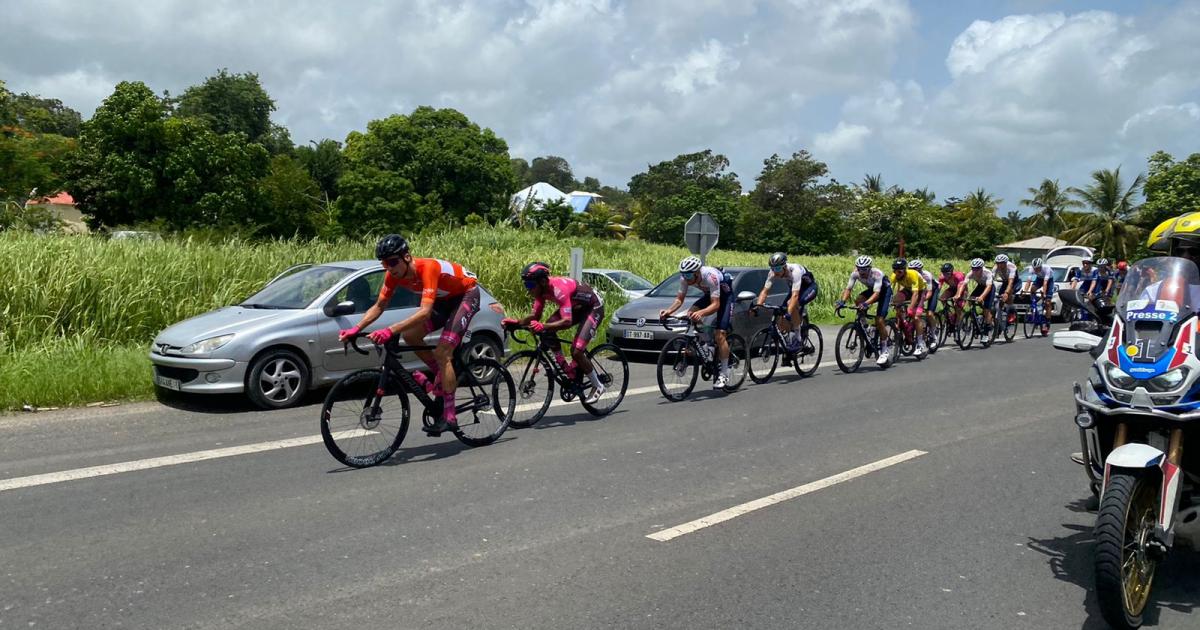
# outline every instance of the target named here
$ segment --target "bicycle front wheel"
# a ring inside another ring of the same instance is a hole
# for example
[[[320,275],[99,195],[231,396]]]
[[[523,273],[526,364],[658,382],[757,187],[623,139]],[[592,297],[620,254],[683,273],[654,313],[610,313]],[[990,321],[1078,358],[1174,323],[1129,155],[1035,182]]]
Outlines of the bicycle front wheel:
[[[409,422],[410,410],[407,394],[391,381],[380,387],[382,369],[374,368],[357,371],[342,378],[331,388],[322,407],[320,427],[323,442],[331,455],[344,465],[359,468],[374,466],[390,458],[399,447],[405,437]]]
[[[964,313],[959,319],[958,326],[956,330],[956,339],[961,350],[965,350],[970,349],[974,343],[977,332],[976,327],[976,318],[969,314]]]
[[[623,400],[628,386],[629,374],[628,363],[622,350],[615,345],[606,343],[597,346],[587,353],[589,358],[605,391],[595,403],[591,403],[581,400],[582,406],[591,414],[595,416],[605,416],[615,410]]]
[[[762,384],[768,381],[775,372],[782,349],[777,339],[773,333],[773,328],[769,326],[758,331],[752,336],[750,344],[749,371],[751,380],[757,384]]]
[[[739,334],[729,334],[727,338],[729,349],[729,357],[728,378],[724,391],[729,392],[735,391],[741,386],[745,379],[748,371],[747,367],[749,359],[745,341]]]
[[[855,324],[851,322],[842,326],[836,338],[835,353],[835,359],[840,369],[845,373],[852,373],[858,370],[866,353],[866,338],[860,334]]]
[[[492,444],[506,431],[515,413],[517,393],[511,374],[497,361],[491,358],[477,357],[471,360],[468,368],[460,378],[460,394],[465,384],[470,400],[458,404],[458,427],[454,435],[464,444],[474,447]]]
[[[697,381],[700,361],[697,350],[686,337],[677,337],[670,340],[660,352],[657,365],[657,380],[661,392],[669,401],[681,401],[689,396]]]
[[[1026,339],[1032,338],[1037,328],[1036,321],[1037,319],[1036,312],[1032,309],[1022,317],[1022,333]]]
[[[818,368],[823,354],[823,337],[819,328],[810,324],[806,324],[801,335],[801,350],[793,359],[793,366],[798,374],[805,377],[812,376]]]
[[[510,425],[519,428],[531,427],[542,419],[550,406],[554,395],[555,383],[551,366],[542,360],[536,351],[522,351],[511,355],[503,364],[515,381],[517,395],[517,404]]]

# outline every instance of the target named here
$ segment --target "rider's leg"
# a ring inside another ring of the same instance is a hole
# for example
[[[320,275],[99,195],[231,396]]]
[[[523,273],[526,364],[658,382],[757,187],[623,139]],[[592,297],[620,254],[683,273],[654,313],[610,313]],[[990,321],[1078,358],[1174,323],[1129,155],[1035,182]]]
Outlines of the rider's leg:
[[[417,351],[417,355],[429,369],[433,376],[429,377],[418,371],[413,371],[413,376],[417,383],[423,387],[427,393],[431,392],[440,380],[440,369],[432,351]],[[424,338],[428,331],[425,325],[403,331],[402,337],[406,345],[413,346],[426,345]]]
[[[457,379],[453,364],[454,353],[469,327],[471,321],[480,308],[480,295],[478,287],[468,290],[463,296],[449,321],[441,322],[431,320],[432,325],[443,325],[443,331],[437,347],[434,352],[434,356],[440,368],[442,377],[443,417],[445,423],[452,426],[456,425],[455,395],[457,386]]]

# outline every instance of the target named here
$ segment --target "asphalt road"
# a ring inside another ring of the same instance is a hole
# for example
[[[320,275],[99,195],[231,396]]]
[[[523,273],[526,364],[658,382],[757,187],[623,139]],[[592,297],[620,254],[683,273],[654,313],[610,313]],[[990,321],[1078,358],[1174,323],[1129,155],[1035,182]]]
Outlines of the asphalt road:
[[[892,370],[843,375],[831,364],[807,380],[788,374],[726,396],[700,389],[689,401],[668,404],[656,392],[633,395],[609,418],[593,419],[575,405],[556,407],[537,428],[509,431],[496,445],[468,450],[451,437],[431,440],[415,430],[390,465],[359,471],[343,470],[315,440],[319,406],[260,413],[222,399],[202,412],[153,404],[0,417],[0,628],[586,628],[1103,628],[1092,594],[1090,497],[1082,470],[1066,456],[1079,445],[1071,420],[1070,382],[1083,374],[1088,357],[1055,351],[1037,338],[980,351],[945,350],[922,362],[903,360]],[[1160,569],[1149,627],[1197,628],[1200,555],[1179,551]],[[634,365],[631,389],[654,385],[652,365]],[[721,522],[695,521],[749,503],[762,507]],[[763,506],[750,502],[796,488],[792,498]],[[895,456],[904,460],[873,470],[859,468]],[[663,542],[648,535],[687,531]],[[828,479],[851,469],[858,476]]]

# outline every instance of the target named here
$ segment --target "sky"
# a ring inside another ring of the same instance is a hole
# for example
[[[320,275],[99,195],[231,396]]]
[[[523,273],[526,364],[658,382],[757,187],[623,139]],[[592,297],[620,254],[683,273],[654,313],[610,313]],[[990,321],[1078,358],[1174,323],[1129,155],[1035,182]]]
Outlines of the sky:
[[[943,199],[983,188],[1003,199],[1002,211],[1022,209],[1016,203],[1045,177],[1083,187],[1094,169],[1121,167],[1128,179],[1145,170],[1148,154],[1161,148],[1178,157],[1200,151],[1200,0],[1146,1],[958,0],[523,0],[291,1],[217,0],[5,0],[6,33],[0,40],[0,76],[11,90],[60,99],[88,117],[120,80],[142,80],[157,92],[177,94],[220,69],[256,73],[278,106],[273,120],[288,127],[295,142],[344,137],[375,119],[427,105],[456,108],[507,140],[513,157],[559,155],[568,159],[578,179],[589,176],[624,188],[632,175],[679,154],[710,148],[725,155],[747,191],[769,155],[808,150],[841,182],[860,182],[868,172],[907,189],[927,187]]]

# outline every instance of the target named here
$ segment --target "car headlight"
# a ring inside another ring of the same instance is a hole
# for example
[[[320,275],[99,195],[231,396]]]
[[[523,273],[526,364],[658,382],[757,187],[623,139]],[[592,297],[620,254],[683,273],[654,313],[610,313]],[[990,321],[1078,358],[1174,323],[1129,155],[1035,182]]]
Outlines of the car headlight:
[[[1187,377],[1188,371],[1186,367],[1181,367],[1150,379],[1151,391],[1168,391],[1176,389],[1184,382]]]
[[[610,323],[611,325],[615,325],[619,324],[619,320],[618,316],[614,313],[611,317],[610,319]]]
[[[234,338],[234,334],[226,334],[196,342],[181,349],[181,354],[205,354],[210,353],[222,347]]]
[[[1128,389],[1134,384],[1135,380],[1133,377],[1122,370],[1116,364],[1108,364],[1106,367],[1106,373],[1108,380],[1116,386],[1123,389]]]

